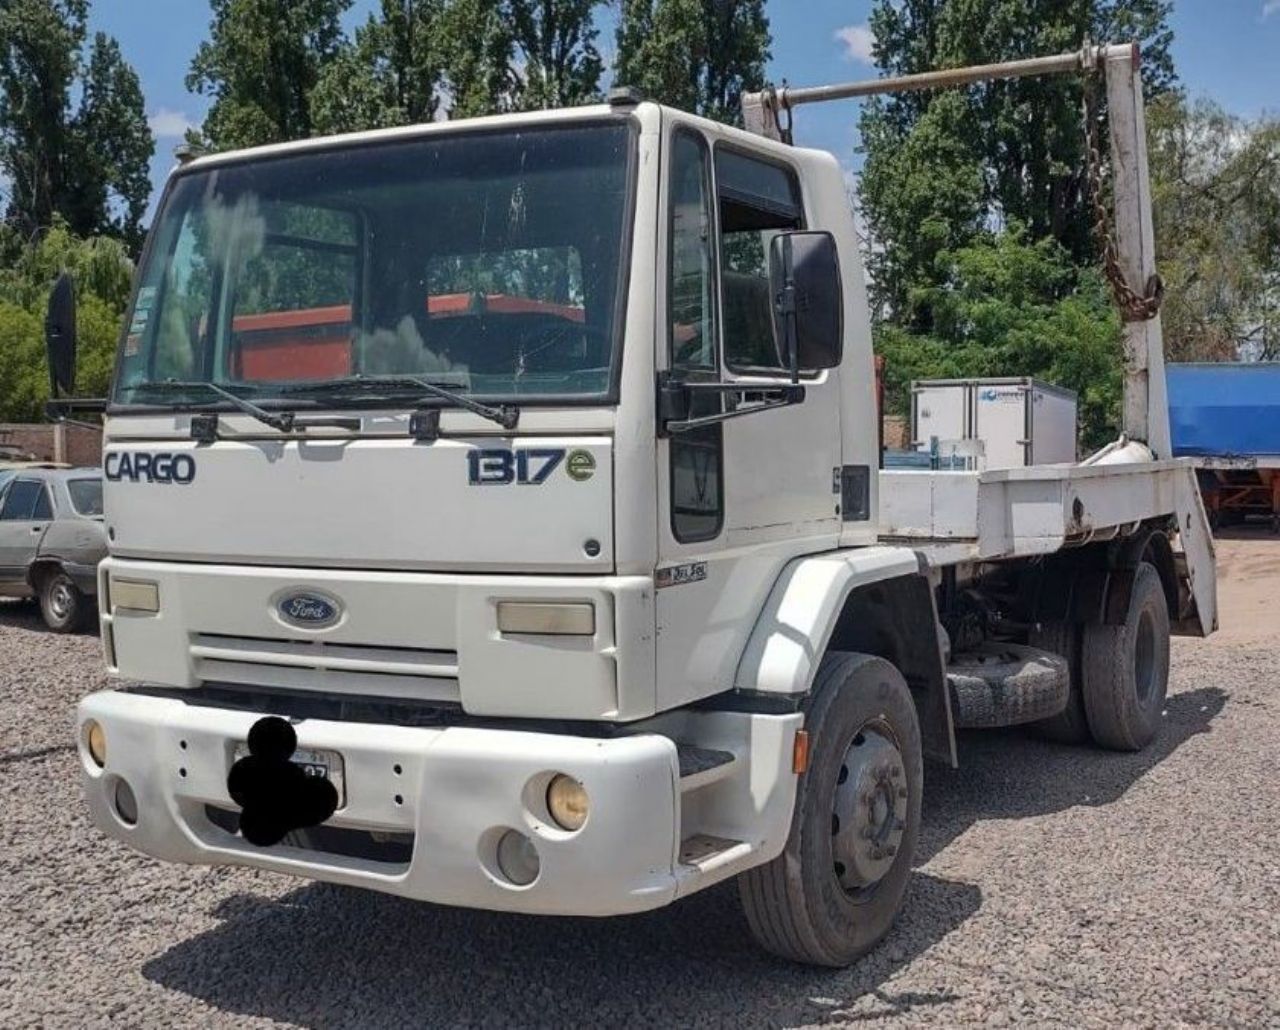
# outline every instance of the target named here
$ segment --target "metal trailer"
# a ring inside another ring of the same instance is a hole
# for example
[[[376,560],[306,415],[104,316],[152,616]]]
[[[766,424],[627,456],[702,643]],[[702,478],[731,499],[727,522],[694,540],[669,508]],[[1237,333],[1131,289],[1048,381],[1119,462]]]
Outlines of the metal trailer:
[[[1002,377],[998,378],[928,380],[912,382],[912,443],[916,450],[931,451],[931,442],[972,441],[978,444],[978,469],[1010,468],[1075,462],[1077,458],[1077,400],[1075,392],[1028,377]]]
[[[1212,528],[1237,523],[1252,515],[1269,519],[1273,532],[1280,533],[1280,362],[1172,363],[1168,369],[1171,429],[1175,456],[1192,458],[1197,470],[1197,479]]]

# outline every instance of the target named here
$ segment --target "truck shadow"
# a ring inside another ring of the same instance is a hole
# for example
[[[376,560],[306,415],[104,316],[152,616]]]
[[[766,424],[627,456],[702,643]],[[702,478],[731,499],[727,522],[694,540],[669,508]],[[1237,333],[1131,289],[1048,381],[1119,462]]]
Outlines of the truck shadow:
[[[322,1029],[401,1025],[706,1025],[771,1026],[828,1022],[859,997],[872,992],[883,1015],[955,1001],[950,992],[898,994],[880,987],[893,973],[968,919],[980,906],[979,888],[917,872],[911,886],[910,905],[885,943],[850,970],[821,970],[779,962],[756,950],[738,906],[735,885],[723,884],[656,912],[604,920],[525,916],[444,908],[349,888],[314,883],[274,900],[248,895],[232,896],[216,909],[220,927],[176,945],[142,967],[145,978],[230,1013],[256,1016]]]
[[[895,972],[951,933],[981,908],[981,888],[916,870],[907,905],[889,938],[848,971],[813,969],[778,962],[756,950],[739,909],[733,884],[722,885],[656,912],[608,920],[533,917],[443,908],[347,888],[312,883],[276,899],[239,894],[218,905],[219,926],[175,945],[142,967],[147,979],[236,1015],[253,1015],[325,1030],[350,1026],[425,1025],[638,1024],[774,1026],[919,1013],[960,999],[954,992],[896,992],[886,985]],[[1169,698],[1165,730],[1158,744],[1141,754],[1110,754],[1047,743],[1017,733],[965,735],[960,771],[928,767],[924,825],[917,862],[921,866],[979,820],[1031,818],[1079,805],[1108,805],[1184,743],[1209,729],[1229,695],[1218,689],[1199,689]]]
[[[1092,747],[1065,745],[1039,739],[1027,731],[961,731],[958,743],[960,767],[955,770],[927,764],[922,831],[915,860],[922,865],[978,821],[993,819],[1007,820],[1047,815],[1078,806],[1105,806],[1117,800],[1146,773],[1195,736],[1211,731],[1211,724],[1224,708],[1230,694],[1218,688],[1208,687],[1175,694],[1166,699],[1164,727],[1156,741],[1142,752],[1105,752]]]

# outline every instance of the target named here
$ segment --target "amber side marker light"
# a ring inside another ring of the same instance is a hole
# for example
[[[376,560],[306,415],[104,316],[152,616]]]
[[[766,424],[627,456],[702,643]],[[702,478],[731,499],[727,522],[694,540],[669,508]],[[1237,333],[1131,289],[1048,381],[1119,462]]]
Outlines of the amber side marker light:
[[[810,738],[807,730],[801,729],[796,732],[793,745],[793,760],[792,765],[794,774],[802,774],[807,770],[809,761],[809,748]]]

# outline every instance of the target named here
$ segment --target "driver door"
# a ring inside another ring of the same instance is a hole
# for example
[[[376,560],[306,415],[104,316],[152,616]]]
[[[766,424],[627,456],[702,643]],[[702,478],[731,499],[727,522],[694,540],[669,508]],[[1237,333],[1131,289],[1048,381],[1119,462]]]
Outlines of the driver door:
[[[749,414],[660,438],[657,453],[659,558],[657,580],[659,708],[731,688],[744,644],[781,568],[796,555],[833,549],[839,541],[841,440],[838,369],[804,375],[806,399],[800,404]],[[666,354],[672,376],[692,382],[727,382],[771,388],[791,381],[775,338],[766,260],[770,235],[807,224],[795,169],[707,139],[702,132],[678,125],[671,127],[666,149],[666,301],[659,352]],[[698,393],[691,418],[725,411],[722,395]]]

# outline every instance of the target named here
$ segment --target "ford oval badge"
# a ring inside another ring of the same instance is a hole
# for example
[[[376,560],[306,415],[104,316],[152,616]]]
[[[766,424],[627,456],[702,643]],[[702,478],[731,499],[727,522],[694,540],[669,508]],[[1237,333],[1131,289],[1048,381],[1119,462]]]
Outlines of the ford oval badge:
[[[277,602],[277,610],[281,618],[286,622],[300,627],[313,629],[327,627],[337,622],[341,615],[341,606],[335,599],[313,592],[298,592],[285,595]]]

